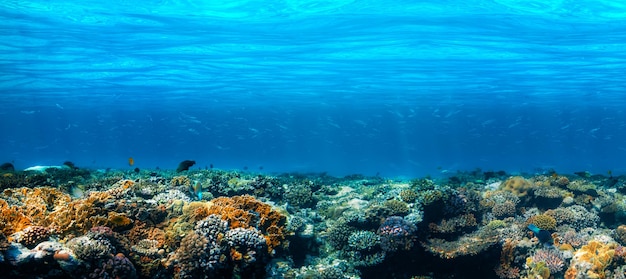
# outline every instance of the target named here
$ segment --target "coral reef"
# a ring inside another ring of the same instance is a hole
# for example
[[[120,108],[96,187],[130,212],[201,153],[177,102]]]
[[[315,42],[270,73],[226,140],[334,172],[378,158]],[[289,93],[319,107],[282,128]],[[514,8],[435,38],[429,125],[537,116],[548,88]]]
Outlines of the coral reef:
[[[622,193],[625,177],[573,176],[552,173],[509,177],[505,172],[460,172],[445,178],[421,178],[408,181],[353,175],[337,178],[324,174],[285,174],[271,176],[249,172],[217,170],[188,170],[182,175],[174,170],[127,170],[93,171],[67,166],[59,169],[23,172],[12,170],[3,172],[0,205],[0,273],[13,278],[438,278],[462,278],[470,268],[474,277],[489,278],[625,278],[626,253],[625,198]],[[534,236],[537,231],[542,233],[547,242]]]

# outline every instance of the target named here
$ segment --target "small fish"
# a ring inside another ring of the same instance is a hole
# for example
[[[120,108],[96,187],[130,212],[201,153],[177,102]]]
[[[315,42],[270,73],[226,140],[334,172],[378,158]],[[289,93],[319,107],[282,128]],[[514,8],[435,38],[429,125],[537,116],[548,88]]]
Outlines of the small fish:
[[[533,224],[529,224],[528,227],[534,234],[542,244],[548,246],[552,245],[554,241],[553,240],[551,233],[549,231],[538,228],[537,226]]]
[[[133,166],[134,164],[134,159],[131,157],[130,156],[128,160],[129,166]]]
[[[200,182],[198,181],[194,181],[193,185],[190,190],[191,190],[192,194],[199,200],[202,200],[202,186]]]

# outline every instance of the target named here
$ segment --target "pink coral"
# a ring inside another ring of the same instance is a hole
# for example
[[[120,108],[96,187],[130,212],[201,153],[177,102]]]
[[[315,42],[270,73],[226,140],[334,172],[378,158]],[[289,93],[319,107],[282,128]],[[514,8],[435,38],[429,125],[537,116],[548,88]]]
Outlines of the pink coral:
[[[561,254],[558,250],[552,249],[541,249],[536,251],[532,258],[532,262],[542,262],[546,264],[552,274],[558,273],[563,270],[564,264],[564,260]]]

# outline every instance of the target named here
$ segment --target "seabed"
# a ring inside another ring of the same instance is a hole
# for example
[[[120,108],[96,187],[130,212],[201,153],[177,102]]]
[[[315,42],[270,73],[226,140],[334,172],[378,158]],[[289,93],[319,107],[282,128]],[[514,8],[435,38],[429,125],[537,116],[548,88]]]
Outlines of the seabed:
[[[440,179],[418,178],[407,181],[357,175],[335,177],[322,173],[289,173],[272,175],[249,172],[218,170],[90,170],[69,166],[26,171],[3,170],[0,174],[0,278],[397,278],[626,278],[626,224],[626,176],[595,175],[585,172],[564,175],[553,172],[513,175],[502,172],[469,171],[456,173]]]

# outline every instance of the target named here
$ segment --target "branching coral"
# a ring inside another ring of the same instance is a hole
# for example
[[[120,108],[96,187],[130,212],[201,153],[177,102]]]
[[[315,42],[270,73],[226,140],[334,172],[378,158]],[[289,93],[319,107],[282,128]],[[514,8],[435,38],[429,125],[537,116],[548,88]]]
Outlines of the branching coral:
[[[447,241],[443,239],[432,238],[425,242],[422,242],[422,246],[432,253],[444,259],[450,259],[465,255],[476,255],[486,250],[490,247],[498,242],[498,237],[495,235],[485,235],[482,231],[477,231],[472,233],[464,235],[453,241]]]
[[[520,271],[518,267],[513,266],[514,261],[515,259],[515,255],[516,241],[510,239],[506,239],[502,246],[500,257],[500,262],[499,266],[495,270],[496,274],[501,278],[505,278],[510,279],[515,278],[519,278],[519,273]]]
[[[429,228],[432,233],[453,234],[460,233],[464,231],[470,230],[477,225],[477,221],[473,214],[463,214],[450,219],[445,219],[441,220],[438,224],[434,223],[429,223]]]
[[[564,258],[560,251],[554,249],[548,248],[550,249],[540,249],[535,252],[532,257],[527,259],[527,265],[530,265],[532,263],[537,263],[541,262],[545,264],[545,265],[549,270],[551,274],[555,274],[561,272],[564,266]]]
[[[408,203],[413,203],[418,197],[418,193],[415,191],[411,189],[404,189],[406,190],[402,190],[399,194],[401,200]]]

